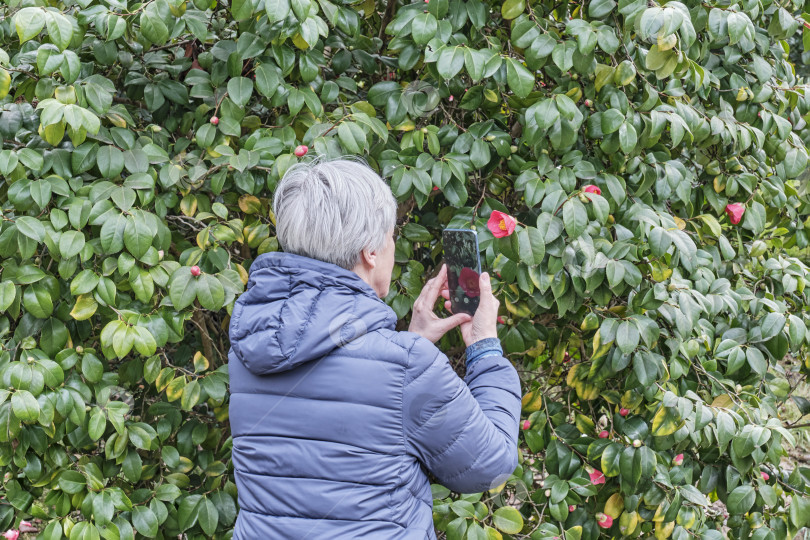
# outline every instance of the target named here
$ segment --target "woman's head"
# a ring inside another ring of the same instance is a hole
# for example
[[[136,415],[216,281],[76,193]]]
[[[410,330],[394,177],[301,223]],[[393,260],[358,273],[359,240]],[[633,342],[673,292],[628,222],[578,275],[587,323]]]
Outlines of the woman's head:
[[[393,263],[393,235],[396,222],[397,203],[389,187],[371,168],[360,160],[343,158],[338,160],[318,160],[296,164],[287,171],[277,187],[273,201],[273,209],[276,219],[276,232],[279,243],[285,251],[332,263],[358,273],[381,297],[387,295]]]

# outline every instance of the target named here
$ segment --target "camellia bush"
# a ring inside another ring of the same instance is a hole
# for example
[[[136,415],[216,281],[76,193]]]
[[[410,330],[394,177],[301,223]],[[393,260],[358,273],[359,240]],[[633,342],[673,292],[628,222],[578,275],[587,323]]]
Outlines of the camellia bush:
[[[388,180],[400,204],[394,284],[387,299],[405,328],[415,298],[441,262],[441,229],[473,226],[504,310],[498,327],[505,351],[522,375],[524,387],[520,464],[506,483],[481,494],[458,495],[434,483],[434,524],[449,539],[743,538],[783,539],[810,525],[810,469],[784,459],[801,424],[784,418],[786,405],[810,414],[810,402],[791,394],[809,370],[808,266],[795,256],[810,244],[810,199],[802,176],[807,165],[806,91],[792,64],[789,43],[810,45],[802,2],[695,0],[490,1],[176,0],[6,0],[0,11],[0,500],[0,532],[30,521],[41,539],[228,538],[238,510],[228,425],[227,366],[229,312],[257,255],[279,249],[270,202],[275,185],[291,164],[317,156],[361,155]],[[463,344],[456,330],[439,342],[460,369]]]

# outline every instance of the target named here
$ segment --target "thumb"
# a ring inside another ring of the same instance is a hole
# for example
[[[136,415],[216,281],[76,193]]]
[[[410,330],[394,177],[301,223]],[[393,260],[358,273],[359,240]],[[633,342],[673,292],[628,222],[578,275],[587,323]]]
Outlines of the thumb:
[[[492,294],[492,290],[489,273],[485,272],[482,272],[479,277],[479,284],[480,290],[482,294],[490,295]]]

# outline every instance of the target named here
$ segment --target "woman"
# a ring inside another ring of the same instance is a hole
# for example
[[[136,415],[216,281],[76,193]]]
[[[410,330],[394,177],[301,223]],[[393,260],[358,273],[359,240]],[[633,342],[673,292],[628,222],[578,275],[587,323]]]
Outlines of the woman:
[[[251,267],[247,291],[235,302],[230,325],[230,418],[233,441],[232,455],[240,509],[233,538],[302,539],[435,539],[432,520],[432,496],[426,471],[432,472],[444,486],[460,493],[475,493],[502,485],[517,466],[517,442],[521,392],[517,371],[503,355],[496,331],[498,300],[493,296],[488,274],[480,274],[480,304],[474,317],[461,313],[442,319],[432,312],[439,295],[448,298],[446,266],[428,282],[415,303],[409,331],[395,332],[396,314],[382,299],[388,293],[394,261],[396,202],[387,184],[364,163],[348,160],[299,164],[288,171],[276,189],[273,205],[278,240],[284,251],[257,256]],[[458,325],[467,347],[467,373],[463,382],[433,343]]]

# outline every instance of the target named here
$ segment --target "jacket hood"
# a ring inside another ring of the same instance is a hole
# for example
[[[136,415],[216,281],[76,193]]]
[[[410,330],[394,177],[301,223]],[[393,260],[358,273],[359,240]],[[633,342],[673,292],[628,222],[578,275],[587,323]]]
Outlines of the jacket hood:
[[[232,313],[229,331],[232,351],[249,371],[258,375],[287,371],[309,361],[323,357],[339,347],[351,348],[351,342],[360,339],[367,333],[382,328],[394,329],[397,318],[393,310],[377,296],[373,289],[355,273],[333,264],[290,253],[272,252],[257,256],[250,268],[247,289],[236,301]]]

